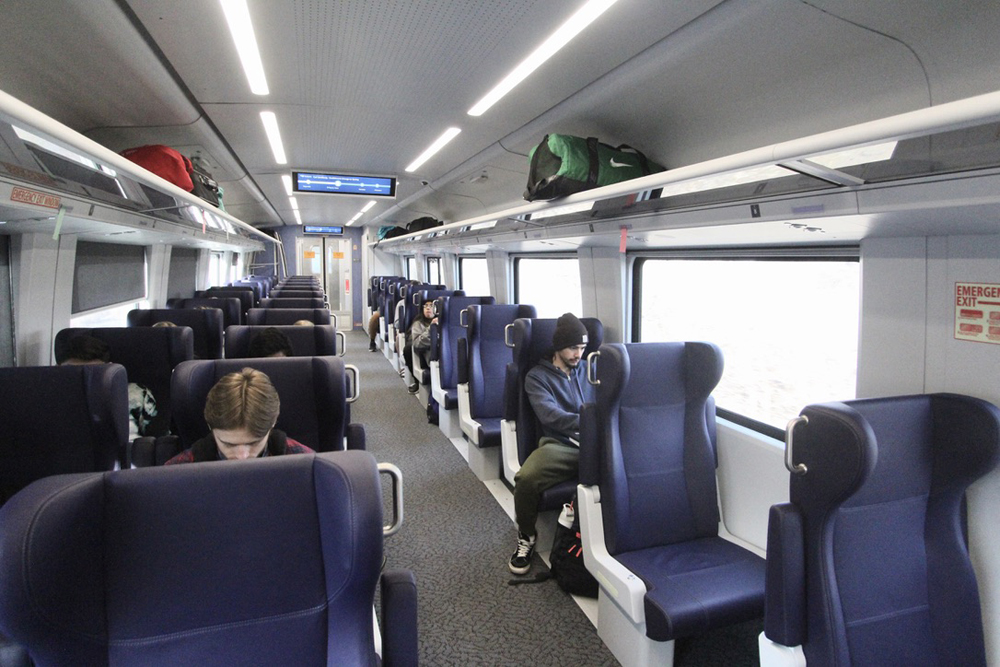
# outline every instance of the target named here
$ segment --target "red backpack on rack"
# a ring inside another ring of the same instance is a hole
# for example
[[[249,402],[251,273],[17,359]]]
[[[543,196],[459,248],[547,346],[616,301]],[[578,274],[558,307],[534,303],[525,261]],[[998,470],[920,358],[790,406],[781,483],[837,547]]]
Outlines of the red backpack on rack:
[[[191,161],[174,149],[163,145],[148,145],[127,149],[121,152],[122,156],[188,192],[193,192],[194,184],[191,177],[192,167]]]

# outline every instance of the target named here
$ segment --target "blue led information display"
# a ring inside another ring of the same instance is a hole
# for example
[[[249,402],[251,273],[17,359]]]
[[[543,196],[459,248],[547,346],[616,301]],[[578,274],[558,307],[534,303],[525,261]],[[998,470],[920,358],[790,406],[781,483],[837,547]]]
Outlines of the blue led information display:
[[[338,235],[343,235],[343,226],[325,226],[305,225],[303,228],[303,234],[315,234]]]
[[[293,172],[293,190],[297,192],[354,195],[360,195],[370,197],[395,197],[396,183],[396,177],[302,172]]]

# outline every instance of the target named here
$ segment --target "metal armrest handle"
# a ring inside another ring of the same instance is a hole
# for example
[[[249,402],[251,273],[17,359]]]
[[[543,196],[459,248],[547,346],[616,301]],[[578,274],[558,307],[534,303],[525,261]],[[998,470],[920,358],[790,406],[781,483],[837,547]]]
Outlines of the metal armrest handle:
[[[597,368],[597,360],[600,355],[600,351],[598,350],[589,354],[586,361],[587,379],[588,383],[595,386],[600,386],[600,380],[596,378]]]
[[[468,326],[467,315],[468,309],[463,309],[460,313],[460,326],[467,328]]]
[[[786,468],[790,473],[800,475],[806,474],[809,468],[804,464],[793,464],[793,431],[798,424],[808,424],[808,419],[804,414],[789,421],[786,427],[785,445],[786,444],[784,463]]]
[[[514,344],[512,339],[513,323],[505,325],[504,332],[504,342],[506,346],[510,348],[514,348]]]
[[[387,474],[390,478],[392,483],[393,505],[393,518],[391,524],[383,526],[383,535],[386,536],[392,535],[399,531],[403,522],[404,514],[402,474],[398,467],[389,463],[377,463],[379,474]]]
[[[335,330],[335,338],[339,338],[341,342],[340,345],[340,351],[338,356],[342,357],[345,356],[346,350],[346,337],[344,333],[338,330]]]
[[[346,403],[353,403],[357,401],[361,394],[360,383],[360,375],[359,370],[355,365],[345,364],[345,370],[349,373],[353,374],[353,383],[349,383],[349,386],[353,386],[354,390],[354,395],[349,395],[346,399]]]

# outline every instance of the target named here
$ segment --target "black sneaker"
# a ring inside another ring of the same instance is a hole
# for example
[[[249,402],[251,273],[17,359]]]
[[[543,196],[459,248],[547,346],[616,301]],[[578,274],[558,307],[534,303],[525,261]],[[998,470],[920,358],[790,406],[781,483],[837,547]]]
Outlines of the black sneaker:
[[[522,575],[528,573],[535,544],[535,536],[528,537],[519,532],[518,536],[517,549],[511,557],[508,564],[509,570],[516,575]]]
[[[419,390],[419,384],[415,382],[413,384],[409,385],[408,390],[409,394],[416,394]]]
[[[376,344],[375,343],[373,339],[370,343],[368,350],[370,352],[376,352],[377,350]]]

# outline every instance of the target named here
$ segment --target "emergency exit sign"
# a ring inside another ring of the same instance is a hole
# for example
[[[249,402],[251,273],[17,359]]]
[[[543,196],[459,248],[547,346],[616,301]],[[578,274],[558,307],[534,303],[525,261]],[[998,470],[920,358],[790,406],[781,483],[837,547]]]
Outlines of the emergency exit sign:
[[[955,339],[1000,345],[1000,284],[957,282],[955,289]]]

